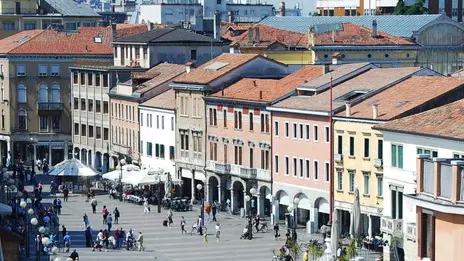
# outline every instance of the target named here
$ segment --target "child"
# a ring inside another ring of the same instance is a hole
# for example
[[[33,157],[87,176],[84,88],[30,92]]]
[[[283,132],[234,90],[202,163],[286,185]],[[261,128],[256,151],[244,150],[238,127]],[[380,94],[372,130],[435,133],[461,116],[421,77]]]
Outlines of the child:
[[[205,226],[204,228],[204,243],[208,243],[207,233],[207,229]]]
[[[184,231],[187,235],[187,231],[185,229],[185,220],[183,215],[181,218],[180,224],[181,226],[181,233],[184,234]]]
[[[217,222],[215,227],[216,231],[216,236],[217,242],[219,242],[220,236],[220,224],[221,223]]]

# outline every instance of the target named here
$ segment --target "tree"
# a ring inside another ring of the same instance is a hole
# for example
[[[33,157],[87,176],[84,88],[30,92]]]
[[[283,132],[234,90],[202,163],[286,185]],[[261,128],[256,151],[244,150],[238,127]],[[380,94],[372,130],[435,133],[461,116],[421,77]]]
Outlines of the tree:
[[[414,4],[410,6],[406,6],[404,2],[404,0],[399,0],[395,8],[395,12],[392,14],[399,15],[418,15],[428,13],[428,9],[424,6],[425,2],[425,0],[416,0]]]
[[[403,0],[399,0],[397,3],[396,7],[395,8],[395,12],[392,14],[397,15],[404,15],[406,13],[407,9]]]

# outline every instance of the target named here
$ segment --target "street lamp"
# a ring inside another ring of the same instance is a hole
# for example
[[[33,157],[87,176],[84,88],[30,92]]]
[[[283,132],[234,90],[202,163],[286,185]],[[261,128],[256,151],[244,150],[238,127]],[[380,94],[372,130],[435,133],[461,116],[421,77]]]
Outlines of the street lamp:
[[[161,191],[161,177],[158,172],[154,172],[156,171],[150,169],[148,172],[149,175],[155,175],[155,177],[157,181],[158,186],[157,195],[158,200],[157,205],[157,212],[160,213],[161,213],[162,194]],[[172,204],[172,202],[169,203]]]
[[[250,212],[251,212],[248,208],[249,203],[251,199],[252,198],[248,195],[246,195],[245,198],[245,208],[246,212],[245,215],[248,215],[250,218],[251,220],[251,216]]]
[[[200,192],[201,205],[201,209],[200,216],[203,223],[204,221],[204,204],[203,193],[202,188],[203,190],[203,186],[202,184],[198,184],[196,187],[199,192]],[[202,229],[202,224],[198,224],[200,225],[200,229]]]
[[[35,169],[34,167],[35,163],[34,156],[35,158],[34,151],[34,145],[38,142],[36,138],[32,137],[30,138],[31,146],[32,146],[31,149],[31,180],[32,178],[35,173]]]
[[[122,201],[123,201],[123,196],[122,198],[123,192],[122,181],[123,167],[126,163],[126,161],[123,157],[120,161],[120,168],[119,185],[119,200]]]
[[[297,209],[300,202],[300,198],[294,198],[293,203],[294,204],[290,204],[287,209],[290,214],[293,215],[292,223],[292,239],[295,240],[296,238],[296,232],[297,214]],[[290,222],[290,219],[289,220]]]
[[[251,196],[251,197],[255,197],[257,193],[257,189],[254,187],[252,187],[249,192],[250,192]],[[258,205],[251,206],[250,204],[250,211],[253,215],[254,211],[253,213],[253,208],[256,208],[257,206]],[[257,204],[257,202],[254,203]],[[258,198],[257,200],[259,200]]]

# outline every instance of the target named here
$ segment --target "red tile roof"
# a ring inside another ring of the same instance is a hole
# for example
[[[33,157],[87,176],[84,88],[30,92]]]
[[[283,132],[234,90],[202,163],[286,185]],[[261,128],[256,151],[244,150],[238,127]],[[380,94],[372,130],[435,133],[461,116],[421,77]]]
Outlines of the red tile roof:
[[[459,78],[439,76],[414,76],[389,88],[355,105],[351,105],[351,117],[356,118],[364,118],[373,119],[373,113],[372,104],[377,104],[378,114],[377,119],[382,120],[389,120],[394,119],[402,114],[426,103],[452,90],[464,85],[464,78]],[[337,114],[339,116],[344,116],[347,114],[343,111]]]
[[[253,60],[261,56],[257,54],[236,54],[224,53],[188,73],[181,76],[176,79],[175,82],[186,83],[207,84],[228,73]],[[216,70],[207,70],[206,67],[217,65],[222,63],[224,66]]]
[[[72,33],[58,32],[54,30],[37,30],[25,31],[4,39],[0,40],[0,46],[9,45],[14,48],[10,48],[4,53],[19,54],[95,54],[113,54],[113,49],[111,45],[112,39],[112,32],[111,27],[79,27],[77,33]],[[116,30],[116,36],[126,36],[141,33],[148,30],[146,25],[126,25],[118,24]],[[11,45],[11,40],[16,39],[18,35],[26,36],[30,34],[30,39],[17,45]],[[96,42],[95,37],[102,37],[101,42]]]
[[[245,48],[257,47],[262,48],[267,48],[274,44],[279,44],[283,45],[287,47],[306,47],[308,42],[308,38],[306,34],[285,30],[280,29],[262,24],[258,24],[252,27],[251,33],[254,41],[250,42],[249,37],[250,31],[247,31],[242,34],[229,45],[234,46]],[[259,38],[257,35],[257,31],[259,31]]]
[[[151,79],[137,86],[136,87],[136,93],[144,93],[165,83],[171,81],[175,78],[185,73],[186,68],[184,65],[164,63],[162,63],[153,67],[146,72],[146,75],[152,75]]]
[[[267,79],[257,79],[245,78],[235,83],[221,91],[215,93],[211,96],[214,97],[242,100],[265,102],[270,102],[291,92],[296,89],[297,86],[306,80],[310,80],[318,76],[322,73],[322,68],[319,66],[305,66],[299,70],[279,80]]]
[[[174,110],[175,108],[175,92],[172,88],[152,98],[141,104],[141,106],[157,108],[162,109]]]
[[[31,40],[39,35],[44,31],[42,30],[31,30],[27,31],[23,31],[10,36],[6,38],[0,40],[0,53],[4,54],[9,52],[14,49],[22,45]]]
[[[380,31],[377,33],[377,37],[372,37],[372,29],[364,26],[350,23],[342,23],[343,30],[333,32],[329,32],[321,34],[314,34],[314,46],[323,45],[413,45],[413,43],[400,37],[391,35]]]
[[[116,37],[118,38],[122,38],[142,33],[143,33],[149,30],[146,24],[117,24],[116,27]],[[161,24],[157,26],[161,27],[159,28],[164,28],[168,26],[168,25]]]
[[[437,137],[455,139],[460,140],[464,140],[464,128],[461,127],[464,123],[464,99],[424,112],[378,125],[374,127],[375,129],[414,134]]]
[[[236,23],[222,22],[221,25],[221,37],[225,39],[227,39],[231,41],[235,41],[236,39],[240,38],[241,34],[245,33],[248,29],[253,27],[253,23]]]

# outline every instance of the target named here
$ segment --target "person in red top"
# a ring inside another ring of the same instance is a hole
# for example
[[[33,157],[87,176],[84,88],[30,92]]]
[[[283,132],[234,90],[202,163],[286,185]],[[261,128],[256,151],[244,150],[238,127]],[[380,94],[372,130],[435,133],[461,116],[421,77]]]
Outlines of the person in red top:
[[[114,232],[114,236],[116,243],[116,249],[119,249],[120,247],[120,243],[119,245],[120,240],[119,240],[121,237],[119,229],[116,229]]]
[[[103,219],[103,224],[106,224],[107,217],[109,213],[107,207],[106,209],[106,205],[104,205],[102,209]]]

